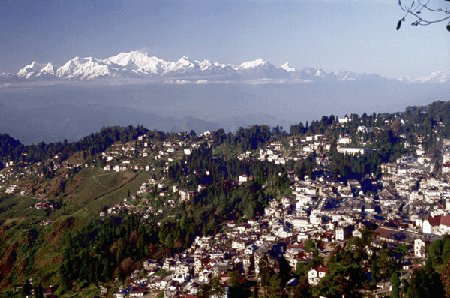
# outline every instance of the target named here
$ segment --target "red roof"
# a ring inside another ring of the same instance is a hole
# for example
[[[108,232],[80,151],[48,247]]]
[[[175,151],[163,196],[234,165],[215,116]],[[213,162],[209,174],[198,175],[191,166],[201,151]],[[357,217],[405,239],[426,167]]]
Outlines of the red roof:
[[[394,230],[381,227],[380,227],[375,230],[375,233],[379,235],[380,238],[389,239],[387,238],[392,238],[392,236],[396,231]]]
[[[317,269],[317,272],[325,272],[325,274],[328,270],[327,267],[321,266],[320,265]]]
[[[447,216],[442,216],[440,222],[440,224],[445,226],[450,227],[450,215],[445,215]]]
[[[432,217],[433,216],[428,216],[428,222],[429,222],[431,226],[439,226],[441,221],[441,215],[439,215]]]

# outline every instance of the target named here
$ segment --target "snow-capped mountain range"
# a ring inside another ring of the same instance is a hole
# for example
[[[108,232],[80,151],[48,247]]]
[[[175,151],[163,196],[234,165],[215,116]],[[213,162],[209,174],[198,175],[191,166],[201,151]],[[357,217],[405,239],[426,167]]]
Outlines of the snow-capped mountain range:
[[[343,81],[361,80],[374,78],[383,79],[380,75],[372,74],[359,74],[349,71],[326,72],[322,69],[312,68],[305,68],[298,70],[290,66],[287,62],[278,67],[262,59],[244,62],[238,65],[222,64],[205,60],[192,60],[185,56],[175,61],[167,61],[157,57],[149,55],[142,51],[133,51],[125,53],[120,53],[105,59],[89,57],[84,58],[76,57],[59,66],[48,63],[43,64],[34,61],[20,69],[15,76],[4,74],[3,77],[14,77],[24,79],[66,79],[89,80],[104,78],[120,78],[155,79],[174,79],[211,81],[260,80],[294,80],[304,82],[329,79]],[[450,82],[450,75],[442,72],[435,72],[427,77],[415,79],[407,77],[398,80],[413,83],[423,83],[427,82],[440,83]]]

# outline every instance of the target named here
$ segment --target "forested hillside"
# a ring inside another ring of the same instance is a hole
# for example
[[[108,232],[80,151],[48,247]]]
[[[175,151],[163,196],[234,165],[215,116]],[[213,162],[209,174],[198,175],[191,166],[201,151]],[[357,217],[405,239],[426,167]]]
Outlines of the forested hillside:
[[[278,225],[282,236],[294,226],[283,221],[296,212],[305,196],[299,196],[298,192],[308,188],[313,192],[311,206],[302,210],[295,224],[313,214],[312,209],[317,208],[325,212],[349,204],[351,210],[363,196],[363,211],[354,211],[363,235],[330,248],[324,243],[327,233],[311,242],[302,242],[305,262],[290,268],[283,256],[273,263],[275,252],[266,253],[266,275],[255,274],[255,260],[250,261],[250,274],[237,265],[224,274],[231,276],[230,291],[275,296],[307,295],[337,297],[342,295],[357,296],[363,291],[375,291],[378,283],[390,281],[397,292],[423,298],[425,284],[434,284],[437,295],[449,287],[445,280],[449,265],[448,238],[433,241],[429,248],[429,259],[424,267],[413,272],[407,285],[399,289],[399,272],[409,244],[374,244],[377,229],[384,228],[385,222],[395,226],[404,225],[398,218],[406,218],[412,207],[397,194],[397,210],[387,210],[396,216],[394,221],[385,214],[387,207],[379,203],[390,189],[389,182],[382,181],[386,165],[398,164],[422,151],[427,164],[423,166],[434,177],[440,177],[443,170],[444,139],[450,137],[450,102],[435,102],[428,106],[407,108],[405,112],[389,114],[352,114],[343,118],[324,116],[320,120],[292,125],[287,133],[282,127],[252,126],[227,133],[222,129],[198,134],[194,131],[175,133],[151,131],[141,126],[109,127],[75,142],[41,143],[27,146],[7,134],[0,135],[0,266],[0,287],[4,296],[17,297],[33,292],[39,295],[46,289],[60,296],[82,295],[87,297],[98,295],[101,287],[117,290],[134,279],[146,260],[159,265],[192,249],[200,237],[217,237],[236,225],[261,221],[260,233]],[[328,272],[323,282],[314,287],[305,284],[309,269],[327,265]],[[428,177],[419,176],[410,191],[417,191]],[[265,218],[272,207],[280,218],[274,223]],[[282,248],[293,244],[296,240],[288,238],[276,244]],[[294,278],[299,284],[290,289],[285,283]],[[206,296],[214,289],[203,286],[199,290]],[[169,274],[165,268],[153,274],[163,277]],[[371,218],[365,210],[370,208],[377,214]],[[332,224],[332,215],[323,217],[327,224]],[[372,276],[368,276],[364,268],[371,268]],[[442,198],[438,205],[446,204]]]

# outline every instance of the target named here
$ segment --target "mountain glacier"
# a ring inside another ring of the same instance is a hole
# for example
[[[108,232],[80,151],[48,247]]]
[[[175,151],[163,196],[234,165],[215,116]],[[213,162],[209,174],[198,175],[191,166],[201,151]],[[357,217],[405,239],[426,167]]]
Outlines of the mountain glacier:
[[[184,56],[174,61],[168,61],[141,51],[132,51],[101,59],[90,57],[75,57],[62,64],[31,62],[14,74],[0,74],[0,132],[12,134],[27,143],[68,139],[75,140],[104,126],[118,125],[141,124],[150,129],[169,131],[200,131],[220,129],[233,130],[253,124],[281,125],[286,128],[299,121],[318,119],[323,115],[343,115],[351,113],[393,112],[401,110],[408,106],[426,104],[436,100],[449,100],[450,76],[442,72],[435,72],[428,76],[420,78],[388,79],[375,74],[362,74],[349,71],[339,71],[329,72],[319,68],[306,67],[298,70],[286,62],[278,67],[262,58],[231,65],[205,60],[197,60]]]
[[[34,61],[20,69],[15,76],[22,79],[68,79],[87,80],[115,78],[126,78],[156,80],[165,80],[178,79],[207,82],[222,81],[263,80],[274,80],[304,82],[323,80],[353,81],[373,78],[384,79],[376,74],[359,74],[349,71],[326,72],[321,69],[307,67],[299,70],[290,66],[287,62],[278,67],[262,59],[256,59],[252,61],[247,61],[237,65],[223,64],[206,60],[194,60],[184,56],[176,61],[168,61],[148,54],[142,51],[132,51],[115,55],[105,59],[101,59],[90,57],[74,57],[59,67],[50,63],[44,64]],[[436,72],[427,77],[415,79],[408,78],[399,80],[416,83],[435,82],[444,83],[450,81],[450,75],[440,72]]]

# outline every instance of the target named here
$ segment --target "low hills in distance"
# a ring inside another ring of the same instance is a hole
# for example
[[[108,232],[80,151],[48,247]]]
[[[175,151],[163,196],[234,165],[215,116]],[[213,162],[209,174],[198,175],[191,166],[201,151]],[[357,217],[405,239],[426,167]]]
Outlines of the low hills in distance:
[[[227,132],[255,124],[279,125],[286,127],[301,120],[308,121],[319,118],[324,114],[343,115],[351,113],[395,112],[414,105],[424,105],[436,100],[449,100],[450,84],[447,74],[438,71],[426,77],[421,78],[387,79],[375,74],[359,74],[349,71],[326,71],[314,68],[296,69],[288,64],[276,66],[262,59],[231,65],[184,57],[176,61],[168,61],[137,50],[103,59],[93,58],[74,58],[58,66],[51,64],[34,62],[11,74],[0,75],[0,131],[14,136],[26,144],[67,140],[74,141],[105,126],[141,124],[147,128],[173,132],[187,130],[203,131],[224,128]]]

